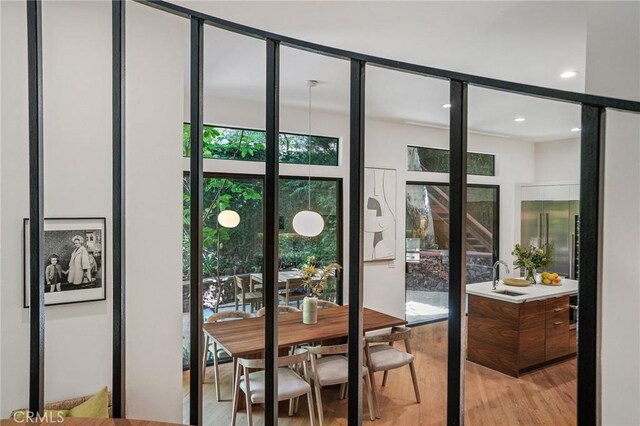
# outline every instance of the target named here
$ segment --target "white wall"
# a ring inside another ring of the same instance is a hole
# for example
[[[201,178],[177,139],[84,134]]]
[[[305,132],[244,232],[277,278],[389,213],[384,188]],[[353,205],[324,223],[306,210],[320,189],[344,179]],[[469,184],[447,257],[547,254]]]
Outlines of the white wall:
[[[564,140],[535,143],[535,182],[558,182],[562,181],[571,182],[579,182],[580,178],[580,138],[573,138]]]
[[[640,278],[637,265],[640,260],[640,171],[640,116],[607,111],[606,131],[603,260],[601,350],[601,401],[603,425],[640,425],[640,308]],[[617,3],[615,9],[603,2],[588,2],[588,9],[586,72],[586,92],[640,101],[640,2]]]
[[[185,21],[134,3],[127,3],[128,27],[128,58],[127,241],[127,312],[128,412],[129,416],[178,422],[182,419],[181,354],[181,154],[179,143],[181,132]],[[107,217],[107,251],[111,246],[111,2],[43,2],[43,59],[45,176],[45,217]],[[2,66],[1,223],[2,245],[12,250],[1,250],[1,324],[0,417],[6,418],[11,410],[28,405],[29,311],[22,308],[22,219],[28,216],[28,142],[26,54],[26,10],[24,2],[2,2]],[[111,387],[112,275],[111,253],[107,252],[107,301],[47,307],[45,330],[45,401],[51,401],[93,393],[105,385]]]
[[[104,160],[110,158],[110,8],[108,3],[44,3],[43,8],[43,61],[45,165],[45,217],[107,217],[107,225],[110,229],[110,162]],[[23,2],[2,2],[2,27],[3,83],[2,158],[2,244],[12,250],[2,250],[2,380],[1,417],[6,417],[12,409],[26,406],[28,395],[28,347],[29,337],[28,310],[22,308],[23,281],[22,272],[22,219],[28,216],[28,163],[26,53],[26,8]],[[93,393],[110,382],[111,372],[111,299],[107,301],[48,307],[46,311],[45,352],[45,393],[47,401]],[[107,283],[111,280],[111,260],[107,255]]]
[[[365,133],[366,138],[365,157],[366,166],[397,169],[397,240],[395,261],[386,261],[365,263],[364,278],[364,305],[404,319],[405,313],[405,277],[404,268],[405,248],[404,244],[406,196],[405,183],[409,181],[448,182],[448,175],[436,173],[407,172],[407,144],[448,149],[449,131],[438,129],[367,119]],[[496,154],[498,175],[494,177],[469,176],[469,183],[500,184],[500,190],[500,257],[511,264],[511,250],[516,239],[514,233],[516,216],[515,205],[515,183],[534,181],[534,144],[515,140],[469,134],[469,150]],[[312,166],[312,175],[342,177],[344,186],[344,260],[348,257],[348,219],[349,174],[348,169],[349,117],[344,114],[337,114],[314,110],[312,117],[313,125],[313,134],[341,137],[342,160],[339,168]],[[244,102],[236,100],[207,97],[205,101],[205,123],[237,127],[264,128],[264,105],[258,102]],[[281,131],[307,133],[307,108],[281,106]],[[205,160],[205,169],[214,172],[252,173],[264,173],[264,163]],[[307,167],[281,164],[281,174],[307,175]],[[189,121],[189,110],[185,107],[184,120]],[[345,281],[344,296],[347,302],[347,285]],[[184,168],[188,171],[188,160]]]

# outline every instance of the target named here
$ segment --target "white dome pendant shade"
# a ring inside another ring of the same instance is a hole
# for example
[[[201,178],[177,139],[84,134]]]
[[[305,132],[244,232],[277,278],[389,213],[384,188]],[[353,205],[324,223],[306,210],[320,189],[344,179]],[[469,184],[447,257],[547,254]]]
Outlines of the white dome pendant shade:
[[[293,219],[293,227],[296,233],[303,236],[310,237],[314,237],[320,234],[324,227],[324,221],[321,215],[315,211],[303,210],[296,214]]]
[[[240,216],[236,211],[230,210],[224,210],[219,213],[218,217],[218,221],[220,225],[226,228],[234,228],[239,225],[240,221]]]

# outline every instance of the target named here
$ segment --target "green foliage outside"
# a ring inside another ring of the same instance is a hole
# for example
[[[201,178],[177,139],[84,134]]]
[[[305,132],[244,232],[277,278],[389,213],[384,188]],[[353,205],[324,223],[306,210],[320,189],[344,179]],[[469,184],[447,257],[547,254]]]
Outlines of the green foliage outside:
[[[220,276],[263,271],[263,179],[250,177],[212,177],[205,177],[203,197],[203,276],[216,277],[218,233],[220,237]],[[337,261],[338,227],[339,181],[327,179],[287,178],[283,176],[280,180],[279,260],[281,269],[301,267],[309,256],[314,256],[320,266]],[[241,160],[264,158],[264,132],[248,130],[226,129],[205,126],[205,156],[212,158],[243,159]],[[311,238],[298,235],[292,229],[292,219],[297,212],[308,209],[309,197],[309,184],[311,188],[311,207],[325,218],[325,228],[319,236]],[[183,183],[183,279],[188,280],[190,276],[190,201],[191,191],[189,177],[185,176]],[[218,213],[226,209],[236,210],[241,218],[239,226],[231,229],[220,227],[217,222]],[[296,159],[293,147],[300,146],[300,136],[286,135],[281,140],[281,144],[289,138],[289,150],[284,152],[288,159]],[[183,145],[187,155],[189,142],[189,124],[184,124]],[[324,164],[331,164],[329,145],[317,151],[318,155],[326,148]]]
[[[449,150],[420,147],[408,146],[408,171],[424,171],[442,173],[449,173],[449,167],[450,155]],[[470,175],[495,176],[495,156],[490,154],[467,152],[467,173]]]
[[[235,159],[249,161],[265,161],[265,131],[228,128],[216,126],[206,125],[203,128],[203,158],[220,159]],[[284,163],[322,165],[338,165],[338,138],[316,136],[312,135],[310,143],[307,135],[280,133],[279,140],[280,162]],[[190,157],[190,124],[186,123],[183,126],[183,156]]]

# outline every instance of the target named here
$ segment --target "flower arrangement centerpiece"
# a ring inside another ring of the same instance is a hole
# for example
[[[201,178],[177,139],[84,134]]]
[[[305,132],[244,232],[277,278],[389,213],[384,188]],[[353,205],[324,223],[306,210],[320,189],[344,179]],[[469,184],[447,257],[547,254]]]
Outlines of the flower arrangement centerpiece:
[[[329,278],[334,276],[336,271],[342,268],[338,263],[331,263],[323,268],[317,267],[313,256],[309,256],[306,263],[302,268],[301,274],[304,287],[307,293],[303,301],[303,324],[315,324],[317,321],[317,309],[318,299],[327,287]]]
[[[309,256],[302,268],[302,280],[309,296],[316,297],[320,297],[327,287],[329,278],[335,276],[335,272],[341,269],[341,265],[337,263],[331,263],[323,268],[316,267],[315,256]]]
[[[530,245],[527,247],[516,244],[512,254],[514,257],[514,267],[525,270],[525,278],[528,279],[533,285],[535,282],[535,277],[536,269],[553,264],[554,260],[552,256],[553,247],[551,244],[547,244],[543,247],[538,247],[534,245]]]

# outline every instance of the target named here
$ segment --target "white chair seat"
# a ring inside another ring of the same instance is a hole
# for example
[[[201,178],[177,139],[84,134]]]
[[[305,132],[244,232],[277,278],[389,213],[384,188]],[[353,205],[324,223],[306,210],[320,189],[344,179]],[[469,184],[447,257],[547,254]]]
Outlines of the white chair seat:
[[[311,389],[310,385],[294,371],[288,368],[278,368],[278,401],[286,400],[309,393]],[[249,374],[250,386],[250,396],[251,402],[256,404],[265,402],[265,371],[261,370]],[[244,375],[241,377],[239,385],[243,392],[246,392]]]
[[[397,349],[395,347],[387,345],[370,346],[370,365],[373,371],[381,371],[394,369],[409,364],[414,360],[414,355]]]
[[[343,355],[329,355],[316,359],[316,369],[317,379],[322,387],[327,386],[346,383],[348,382],[348,358]],[[363,367],[362,375],[368,374],[368,369]]]

